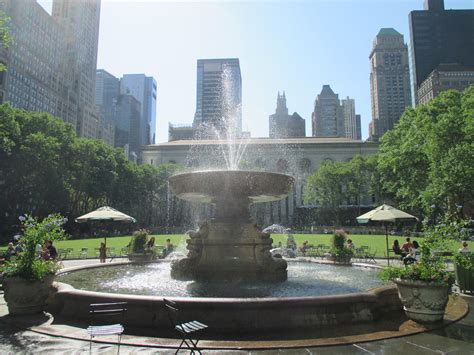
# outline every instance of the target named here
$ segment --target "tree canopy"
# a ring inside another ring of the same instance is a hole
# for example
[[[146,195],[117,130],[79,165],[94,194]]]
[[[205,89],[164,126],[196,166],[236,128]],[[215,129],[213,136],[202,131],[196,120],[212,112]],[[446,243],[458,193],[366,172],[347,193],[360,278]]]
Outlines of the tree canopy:
[[[386,133],[382,138],[378,161],[378,167],[383,189],[390,193],[395,197],[402,207],[411,208],[423,208],[425,212],[430,211],[430,206],[436,205],[447,213],[454,213],[461,205],[467,210],[472,210],[474,195],[474,119],[474,85],[462,92],[451,90],[442,92],[440,96],[432,100],[427,104],[406,111],[394,129]]]
[[[19,225],[18,216],[28,213],[41,218],[55,212],[68,216],[70,221],[79,216],[103,205],[110,205],[127,214],[134,216],[142,226],[150,227],[166,224],[167,196],[167,180],[180,166],[173,164],[169,164],[156,167],[149,165],[138,165],[128,160],[120,149],[114,148],[101,141],[81,138],[77,137],[72,126],[59,119],[44,113],[35,113],[12,108],[8,105],[0,105],[0,204],[0,227],[5,233],[10,234],[18,231]]]

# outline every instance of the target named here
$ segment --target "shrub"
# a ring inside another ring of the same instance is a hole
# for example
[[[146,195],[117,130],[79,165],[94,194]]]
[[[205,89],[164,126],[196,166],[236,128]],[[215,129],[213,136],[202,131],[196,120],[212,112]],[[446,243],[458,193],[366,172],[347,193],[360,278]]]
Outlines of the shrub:
[[[67,235],[61,226],[68,221],[59,214],[51,214],[40,222],[34,217],[27,215],[19,217],[24,231],[19,241],[21,243],[23,251],[18,253],[18,255],[11,260],[5,263],[3,270],[4,276],[9,277],[17,276],[29,280],[41,280],[49,275],[54,275],[60,266],[57,260],[46,260],[42,259],[37,250],[38,245],[43,246],[47,240],[57,241],[65,239]]]
[[[148,237],[148,231],[144,229],[141,229],[134,232],[130,243],[130,248],[132,253],[144,253]]]

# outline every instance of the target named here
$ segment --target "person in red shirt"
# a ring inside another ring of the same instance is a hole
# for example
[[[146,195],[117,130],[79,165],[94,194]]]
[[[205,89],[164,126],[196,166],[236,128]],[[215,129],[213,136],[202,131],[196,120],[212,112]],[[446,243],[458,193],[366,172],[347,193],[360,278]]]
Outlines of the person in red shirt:
[[[413,244],[410,242],[410,238],[408,237],[405,242],[402,246],[401,248],[403,252],[404,251],[407,255],[409,253],[411,248],[413,248]]]

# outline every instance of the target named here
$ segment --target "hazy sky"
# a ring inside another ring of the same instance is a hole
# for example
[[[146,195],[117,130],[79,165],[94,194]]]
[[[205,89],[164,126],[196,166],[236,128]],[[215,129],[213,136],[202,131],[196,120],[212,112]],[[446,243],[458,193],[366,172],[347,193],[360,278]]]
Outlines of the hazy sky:
[[[329,84],[341,99],[347,96],[355,99],[356,111],[362,115],[362,137],[367,138],[368,124],[371,119],[369,75],[369,56],[374,38],[381,27],[392,27],[404,35],[405,43],[409,41],[408,15],[410,11],[422,9],[424,0],[323,0],[301,1],[296,0],[252,1],[224,1],[102,0],[98,63],[97,67],[120,77],[125,73],[144,73],[155,78],[158,85],[157,114],[157,130],[158,142],[167,141],[168,123],[191,123],[195,113],[196,71],[196,60],[203,58],[223,58],[236,57],[240,59],[243,90],[243,129],[251,131],[253,137],[268,136],[268,116],[275,112],[277,92],[285,90],[290,113],[297,112],[306,120],[306,134],[311,135],[311,114],[316,95],[320,93],[323,84]],[[445,8],[474,8],[474,0],[445,0]],[[47,9],[52,0],[39,0]]]

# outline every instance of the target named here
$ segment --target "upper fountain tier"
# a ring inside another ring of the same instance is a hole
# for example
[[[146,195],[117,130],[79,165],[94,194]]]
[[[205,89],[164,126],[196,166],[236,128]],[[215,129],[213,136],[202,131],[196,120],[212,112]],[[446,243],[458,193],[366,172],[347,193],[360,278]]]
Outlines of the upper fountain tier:
[[[215,171],[200,171],[178,174],[170,178],[171,187],[174,193],[181,199],[195,202],[214,203],[226,196],[239,199],[248,199],[252,203],[256,203],[276,201],[280,200],[286,197],[290,192],[294,182],[294,178],[287,175],[275,173],[254,171],[230,170],[219,170]]]

